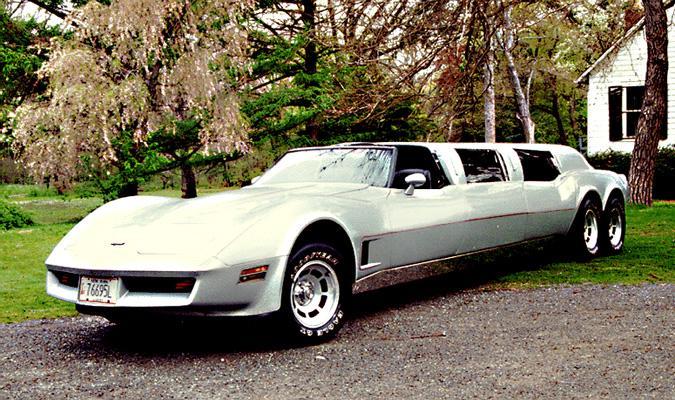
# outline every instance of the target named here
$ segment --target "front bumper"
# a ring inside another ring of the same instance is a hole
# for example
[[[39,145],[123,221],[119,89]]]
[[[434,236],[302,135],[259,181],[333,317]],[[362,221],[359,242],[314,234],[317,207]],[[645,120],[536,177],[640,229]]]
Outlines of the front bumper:
[[[46,287],[48,295],[79,305],[77,309],[86,313],[102,315],[111,315],[127,312],[140,313],[145,311],[190,316],[249,316],[266,314],[280,309],[282,287],[287,256],[279,256],[234,266],[224,265],[214,257],[209,268],[197,271],[158,271],[90,270],[63,266],[47,265],[47,278]],[[86,303],[78,300],[78,283],[81,276],[102,277],[120,277],[122,282],[118,299],[115,305]],[[195,284],[189,292],[163,291],[149,291],[132,287],[125,284],[125,280],[137,279],[142,278],[148,280],[168,278],[195,278]],[[264,278],[240,282],[241,271],[263,265],[267,265],[268,269]],[[72,274],[74,279],[65,283],[58,279],[63,273]]]

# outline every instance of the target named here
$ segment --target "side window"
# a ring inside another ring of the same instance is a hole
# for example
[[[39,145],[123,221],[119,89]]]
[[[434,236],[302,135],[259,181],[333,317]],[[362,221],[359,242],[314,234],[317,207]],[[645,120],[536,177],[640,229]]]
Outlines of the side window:
[[[524,179],[526,181],[554,181],[560,174],[560,172],[554,158],[550,152],[545,151],[514,149],[520,160],[523,169]]]
[[[456,149],[464,167],[467,183],[498,182],[507,180],[503,165],[496,151],[488,149]]]
[[[427,179],[427,184],[421,189],[439,189],[449,184],[449,181],[442,170],[438,161],[427,147],[419,146],[397,145],[397,157],[394,178],[392,185],[393,188],[406,189],[405,177],[413,173],[422,173]]]

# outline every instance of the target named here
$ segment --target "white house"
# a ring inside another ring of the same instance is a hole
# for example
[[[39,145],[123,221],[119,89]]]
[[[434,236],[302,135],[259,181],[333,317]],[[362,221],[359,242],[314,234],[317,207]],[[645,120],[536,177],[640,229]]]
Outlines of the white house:
[[[588,80],[588,105],[587,150],[589,154],[610,150],[631,152],[634,144],[637,124],[644,92],[647,58],[647,47],[644,29],[644,18],[634,26],[616,43],[610,48],[587,70],[578,78],[577,83]],[[674,20],[675,8],[670,1],[670,6],[666,10],[668,22],[668,57],[669,61],[666,122],[664,131],[659,146],[675,145],[675,31]]]

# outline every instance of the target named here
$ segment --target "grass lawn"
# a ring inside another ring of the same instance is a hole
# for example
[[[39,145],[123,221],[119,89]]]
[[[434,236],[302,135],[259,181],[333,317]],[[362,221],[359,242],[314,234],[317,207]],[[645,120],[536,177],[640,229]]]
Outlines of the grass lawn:
[[[62,224],[36,226],[25,229],[14,229],[7,231],[0,230],[0,322],[14,322],[29,319],[47,318],[73,315],[77,314],[73,305],[47,296],[45,292],[45,271],[44,262],[56,243],[72,228],[73,224]]]
[[[625,249],[621,254],[609,257],[600,257],[585,263],[575,262],[568,257],[559,241],[550,241],[510,248],[462,259],[453,263],[453,268],[459,267],[450,280],[464,287],[513,288],[560,284],[596,283],[601,284],[636,284],[646,282],[675,282],[675,203],[658,203],[652,207],[627,207],[628,224]],[[44,262],[51,250],[76,222],[101,203],[100,198],[66,199],[41,189],[30,190],[12,185],[0,185],[0,196],[19,205],[32,215],[37,225],[28,228],[0,231],[0,323],[15,322],[31,319],[76,315],[74,305],[51,298],[45,294],[45,275]],[[143,193],[178,196],[176,191]],[[447,264],[440,264],[439,268],[446,268]]]
[[[554,239],[550,241],[497,251],[477,258],[481,264],[480,268],[484,270],[490,286],[503,287],[531,287],[555,284],[579,284],[583,283],[606,284],[627,284],[675,282],[675,204],[657,203],[652,208],[629,206],[627,210],[627,230],[624,249],[620,254],[611,256],[602,256],[586,262],[576,262],[567,252],[563,241]]]

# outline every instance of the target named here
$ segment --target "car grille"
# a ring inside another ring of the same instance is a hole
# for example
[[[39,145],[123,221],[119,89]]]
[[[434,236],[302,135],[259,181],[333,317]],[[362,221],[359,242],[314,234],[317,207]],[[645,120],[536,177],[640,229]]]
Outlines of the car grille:
[[[125,287],[130,292],[157,293],[190,293],[195,285],[195,278],[169,277],[121,277]],[[59,271],[51,271],[61,284],[73,288],[78,288],[79,282],[79,275],[67,272]]]
[[[127,289],[131,292],[160,293],[190,293],[195,285],[195,278],[158,278],[136,277],[123,277],[123,282]]]

